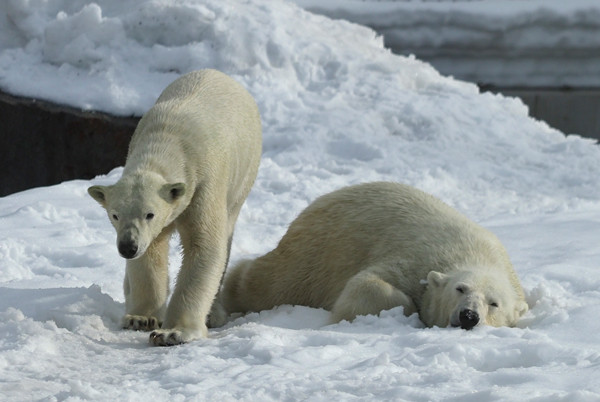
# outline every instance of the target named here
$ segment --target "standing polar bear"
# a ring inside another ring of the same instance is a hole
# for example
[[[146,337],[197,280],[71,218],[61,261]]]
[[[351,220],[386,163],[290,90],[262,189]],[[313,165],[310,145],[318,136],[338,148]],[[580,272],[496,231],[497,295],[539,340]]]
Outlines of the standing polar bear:
[[[174,345],[207,336],[206,321],[228,260],[234,226],[239,212],[256,178],[262,148],[260,116],[257,106],[250,94],[239,84],[224,74],[214,70],[202,70],[187,74],[177,79],[166,88],[153,106],[141,119],[132,138],[122,178],[113,186],[91,186],[88,193],[105,208],[117,234],[118,252],[127,259],[124,286],[126,313],[122,320],[125,329],[153,330],[149,341],[155,345]],[[167,308],[169,240],[174,229],[179,232],[183,249],[183,261],[171,300]]]
[[[376,314],[383,310],[403,305],[406,316],[418,311],[422,321],[428,326],[472,328],[477,325],[513,326],[528,309],[520,283],[504,248],[496,236],[432,196],[408,186],[389,182],[376,182],[344,188],[319,198],[298,216],[274,250],[255,260],[242,261],[226,276],[221,295],[223,304],[228,313],[265,310],[283,304],[303,305],[331,310],[333,322],[354,319],[357,315]]]

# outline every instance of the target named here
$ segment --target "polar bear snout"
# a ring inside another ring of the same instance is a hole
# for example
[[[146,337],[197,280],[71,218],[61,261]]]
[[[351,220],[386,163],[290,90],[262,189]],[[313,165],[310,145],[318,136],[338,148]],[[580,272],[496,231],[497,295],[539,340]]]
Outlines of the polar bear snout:
[[[478,324],[480,320],[479,315],[476,311],[469,309],[463,309],[459,314],[459,320],[461,329],[470,330]]]
[[[132,259],[136,257],[138,251],[138,247],[137,243],[132,240],[121,240],[118,244],[118,248],[119,254],[123,257],[127,259]]]
[[[134,259],[138,257],[145,252],[145,250],[140,243],[140,234],[138,229],[134,225],[130,225],[118,236],[117,245],[118,250],[120,255],[124,258],[129,259]]]

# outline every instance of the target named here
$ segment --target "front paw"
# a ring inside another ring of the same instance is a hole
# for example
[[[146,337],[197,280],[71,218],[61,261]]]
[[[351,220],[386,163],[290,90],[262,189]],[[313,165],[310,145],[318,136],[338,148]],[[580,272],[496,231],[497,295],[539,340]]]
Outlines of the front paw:
[[[158,329],[162,326],[162,322],[155,317],[149,316],[134,315],[126,314],[122,319],[122,328],[125,329],[147,331]]]
[[[173,346],[189,342],[200,338],[204,338],[208,335],[206,327],[194,330],[192,329],[181,328],[163,329],[158,329],[151,332],[149,338],[149,343],[154,346]]]
[[[172,346],[182,344],[186,342],[182,332],[178,330],[156,330],[151,333],[149,339],[149,343],[154,346]]]

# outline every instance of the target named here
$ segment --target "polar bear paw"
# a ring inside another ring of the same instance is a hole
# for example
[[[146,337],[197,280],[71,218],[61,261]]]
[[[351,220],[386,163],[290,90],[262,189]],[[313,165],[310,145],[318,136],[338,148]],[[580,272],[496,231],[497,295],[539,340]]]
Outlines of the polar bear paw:
[[[151,332],[149,338],[149,343],[154,346],[174,346],[189,342],[197,339],[204,338],[208,336],[207,328],[205,327],[194,329],[184,328],[158,329]]]
[[[122,328],[125,329],[134,330],[149,331],[153,330],[158,329],[162,326],[162,322],[155,317],[151,316],[147,316],[135,315],[126,314],[122,319]]]
[[[215,300],[213,303],[210,314],[207,318],[206,323],[209,328],[217,328],[223,326],[227,322],[228,316],[227,312],[219,301]]]
[[[154,330],[150,335],[149,339],[149,343],[154,346],[172,346],[182,344],[186,342],[183,337],[182,332],[177,330]]]

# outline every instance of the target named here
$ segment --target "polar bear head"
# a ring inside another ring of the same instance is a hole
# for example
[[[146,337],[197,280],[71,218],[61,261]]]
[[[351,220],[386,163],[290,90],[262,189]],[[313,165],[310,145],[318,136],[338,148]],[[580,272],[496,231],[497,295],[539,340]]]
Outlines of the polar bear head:
[[[445,327],[449,325],[469,330],[478,325],[503,326],[515,326],[518,320],[528,309],[521,292],[514,288],[503,269],[478,268],[474,269],[464,269],[443,273],[432,270],[427,277],[428,289],[424,296],[427,300],[422,301],[424,308],[421,313],[423,321],[429,326]]]
[[[167,183],[162,176],[145,172],[122,177],[116,184],[109,186],[93,186],[88,189],[88,193],[106,209],[109,218],[117,233],[117,247],[121,256],[128,259],[134,259],[144,254],[149,246],[165,227],[172,223],[182,210],[181,201],[186,191],[185,183]]]

